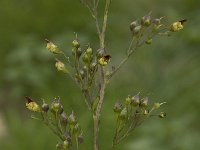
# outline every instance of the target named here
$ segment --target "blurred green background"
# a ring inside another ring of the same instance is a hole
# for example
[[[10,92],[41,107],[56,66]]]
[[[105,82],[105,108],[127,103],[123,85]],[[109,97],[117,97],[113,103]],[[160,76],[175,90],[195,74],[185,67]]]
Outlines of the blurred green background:
[[[200,146],[200,121],[199,117],[200,111],[200,34],[199,26],[200,22],[200,0],[155,0],[151,1],[143,0],[125,0],[121,1],[113,0],[110,11],[107,36],[107,50],[112,56],[112,63],[117,64],[125,55],[125,51],[128,46],[130,36],[129,29],[129,23],[134,20],[140,18],[151,10],[154,17],[166,16],[167,22],[173,22],[182,19],[188,19],[184,29],[170,37],[160,37],[154,40],[153,44],[149,46],[144,46],[138,51],[134,55],[124,67],[112,80],[107,89],[101,124],[100,145],[102,150],[110,149],[111,142],[114,131],[114,116],[112,111],[113,105],[116,100],[122,100],[129,94],[133,95],[139,92],[144,96],[147,95],[150,99],[152,103],[158,101],[165,101],[168,103],[161,109],[167,113],[167,118],[162,120],[156,119],[152,119],[148,121],[139,128],[123,143],[119,147],[119,149],[133,150],[185,150],[198,149]],[[74,32],[78,33],[82,43],[90,43],[94,48],[98,48],[98,40],[95,29],[94,23],[87,9],[80,4],[78,0],[0,0],[0,93],[0,150],[34,150],[55,149],[55,145],[58,140],[46,127],[39,122],[30,119],[30,113],[26,110],[24,96],[29,95],[36,99],[45,98],[49,103],[53,97],[60,96],[68,114],[74,109],[84,131],[85,141],[82,146],[82,150],[92,150],[92,121],[79,90],[71,79],[56,71],[54,67],[54,58],[45,48],[44,37],[53,41],[63,50],[69,55],[71,52],[71,42],[74,38]]]

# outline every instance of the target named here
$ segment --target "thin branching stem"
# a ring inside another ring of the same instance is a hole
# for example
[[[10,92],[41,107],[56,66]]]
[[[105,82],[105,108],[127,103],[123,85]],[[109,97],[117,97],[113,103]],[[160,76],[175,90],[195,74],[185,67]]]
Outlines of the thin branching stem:
[[[94,150],[99,150],[99,131],[100,119],[101,111],[104,99],[106,85],[105,78],[105,71],[103,66],[101,66],[100,69],[100,82],[99,101],[97,105],[96,110],[93,114],[94,133]],[[102,29],[100,29],[99,22],[98,23],[97,9],[99,1],[97,1],[96,5],[97,6],[93,8],[94,12],[93,18],[95,19],[96,29],[97,27],[97,33],[99,37],[99,39],[100,49],[104,51],[102,52],[105,53],[105,34],[107,25],[108,13],[109,8],[111,1],[112,0],[106,0],[104,15]]]
[[[103,50],[105,46],[105,34],[107,26],[108,14],[109,9],[111,2],[111,0],[106,0],[105,8],[104,15],[103,23],[102,27],[101,36],[102,38],[100,42],[100,46]]]

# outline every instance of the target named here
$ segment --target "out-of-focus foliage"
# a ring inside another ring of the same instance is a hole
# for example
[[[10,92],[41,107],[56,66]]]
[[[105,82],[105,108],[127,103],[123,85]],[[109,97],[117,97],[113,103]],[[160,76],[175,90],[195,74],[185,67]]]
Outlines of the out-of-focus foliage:
[[[120,145],[121,149],[130,149],[142,150],[146,149],[159,150],[183,150],[198,149],[200,145],[199,141],[200,137],[199,130],[200,122],[199,118],[200,94],[200,33],[199,29],[200,19],[200,1],[196,0],[170,0],[166,1],[162,0],[149,1],[141,0],[125,0],[123,1],[113,1],[110,12],[107,39],[107,50],[112,57],[111,64],[119,63],[122,58],[125,54],[130,35],[129,30],[129,23],[134,20],[141,17],[151,11],[156,16],[166,16],[167,22],[173,22],[179,19],[187,19],[183,30],[176,34],[168,38],[164,37],[160,37],[148,47],[144,46],[133,56],[116,77],[111,80],[111,83],[107,89],[105,104],[103,110],[101,125],[101,140],[100,144],[103,149],[109,149],[111,144],[114,126],[114,116],[112,112],[113,105],[116,100],[124,97],[129,94],[135,95],[140,91],[142,95],[146,95],[154,101],[166,101],[167,103],[162,109],[167,112],[167,117],[165,120],[149,121],[130,136],[127,141]],[[91,119],[79,90],[69,77],[58,72],[54,67],[54,58],[46,51],[44,39],[47,38],[55,43],[69,55],[71,52],[71,42],[74,37],[74,32],[78,33],[82,43],[91,43],[92,46],[98,48],[97,37],[93,21],[88,12],[77,0],[0,0],[0,7],[0,104],[1,122],[3,123],[0,127],[0,149],[10,150],[14,149],[19,150],[27,149],[32,150],[54,149],[57,139],[43,126],[38,122],[28,119],[30,115],[25,109],[24,95],[28,95],[37,98],[43,98],[49,101],[59,95],[63,101],[67,112],[71,112],[72,109],[76,110],[76,114],[80,119],[80,123],[84,131],[85,141],[82,149],[92,150],[92,129]]]

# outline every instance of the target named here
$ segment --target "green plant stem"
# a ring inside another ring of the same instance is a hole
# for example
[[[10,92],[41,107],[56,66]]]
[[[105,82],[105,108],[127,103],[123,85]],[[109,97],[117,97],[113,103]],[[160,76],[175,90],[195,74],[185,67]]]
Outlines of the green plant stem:
[[[106,0],[105,8],[104,15],[103,23],[102,28],[101,35],[100,48],[104,49],[105,47],[105,35],[107,24],[108,15],[109,7],[111,3],[111,0]]]
[[[141,39],[143,35],[144,31],[144,29],[143,29],[140,34],[141,35],[139,35],[136,37],[135,38],[133,37],[130,43],[129,47],[127,51],[127,55],[120,63],[116,68],[117,69],[114,69],[108,77],[107,80],[109,81],[120,69],[128,60],[133,53],[141,46],[145,43],[146,39],[149,37],[153,38],[154,35],[155,37],[155,33],[149,33],[147,37],[143,39]],[[134,40],[136,41],[135,45],[133,48]]]
[[[76,149],[79,150],[79,148],[78,137],[74,137],[77,139],[75,139],[76,141]]]
[[[105,78],[105,71],[103,67],[104,66],[101,66],[100,71],[101,75],[100,76],[100,87],[99,98],[99,102],[98,102],[96,110],[93,115],[94,133],[94,150],[99,150],[99,133],[100,119],[101,111],[104,99],[106,85]],[[109,8],[111,1],[112,0],[106,0],[104,15],[103,23],[102,28],[102,30],[101,31],[99,25],[98,21],[97,12],[97,6],[95,9],[95,21],[97,29],[97,31],[99,38],[100,49],[105,53],[105,33],[107,25],[108,13]]]

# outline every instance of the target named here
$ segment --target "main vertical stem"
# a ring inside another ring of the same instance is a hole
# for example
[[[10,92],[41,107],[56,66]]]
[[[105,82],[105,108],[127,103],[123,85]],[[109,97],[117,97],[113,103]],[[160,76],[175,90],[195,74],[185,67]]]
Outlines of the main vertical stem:
[[[94,150],[99,150],[99,133],[100,119],[101,111],[104,99],[105,91],[105,85],[106,87],[105,78],[105,72],[103,66],[101,66],[100,71],[101,75],[100,76],[100,88],[99,97],[99,101],[97,105],[96,110],[93,114],[94,133]],[[97,17],[97,9],[95,15],[96,15],[95,18],[96,25],[99,37],[100,48],[105,54],[105,34],[107,25],[108,11],[111,1],[112,0],[106,0],[104,15],[103,23],[102,28],[102,30],[100,30]]]
[[[102,66],[101,69],[101,78],[100,85],[101,83],[100,90],[99,96],[100,96],[99,100],[95,113],[93,114],[94,128],[94,150],[99,150],[99,131],[100,119],[101,111],[103,103],[105,92],[105,81],[104,70]]]

